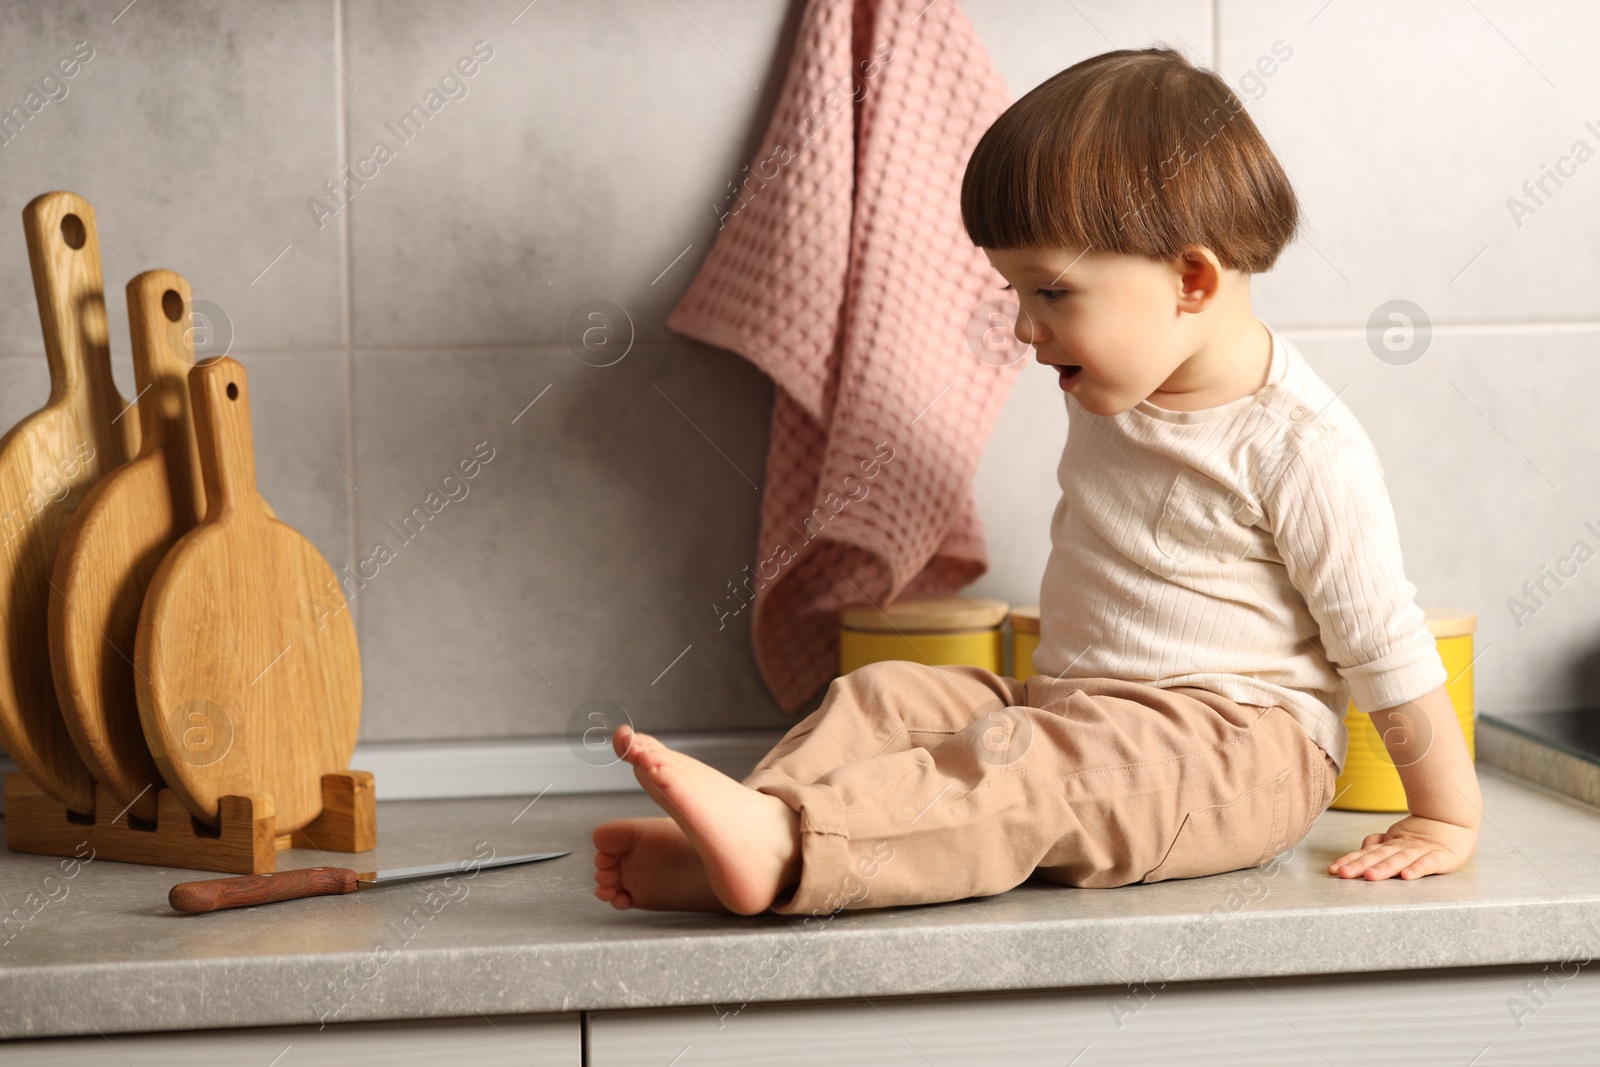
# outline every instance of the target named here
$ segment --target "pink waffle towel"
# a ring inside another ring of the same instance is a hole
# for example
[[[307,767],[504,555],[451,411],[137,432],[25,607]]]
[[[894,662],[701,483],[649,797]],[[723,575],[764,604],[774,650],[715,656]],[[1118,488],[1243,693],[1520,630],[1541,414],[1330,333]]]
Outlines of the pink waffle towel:
[[[966,164],[980,136],[1009,104],[1009,91],[955,0],[807,0],[781,94],[755,157],[736,180],[714,245],[666,325],[680,334],[737,352],[769,374],[776,386],[756,561],[714,609],[722,626],[751,603],[756,664],[781,707],[792,714],[839,672],[837,608],[860,600],[881,606],[899,596],[949,596],[985,573],[989,561],[972,483],[985,444],[1022,363],[1001,366],[978,359],[966,338],[975,310],[1005,283],[961,227],[959,193]]]

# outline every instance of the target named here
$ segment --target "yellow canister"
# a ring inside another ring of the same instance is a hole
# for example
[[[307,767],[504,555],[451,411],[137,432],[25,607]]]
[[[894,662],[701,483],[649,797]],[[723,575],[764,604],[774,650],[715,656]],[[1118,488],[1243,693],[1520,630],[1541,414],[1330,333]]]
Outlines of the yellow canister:
[[[1039,604],[1015,607],[1009,615],[1012,635],[1012,655],[1008,672],[1011,677],[1025,680],[1037,673],[1033,665],[1033,658],[1040,640],[1039,617]]]
[[[1003,668],[1003,636],[1001,627],[1010,605],[994,598],[911,598],[876,607],[862,602],[840,608],[840,672],[848,673],[867,664],[887,660],[907,660],[931,665],[972,664],[999,674]]]
[[[1393,761],[1369,714],[1358,710],[1353,700],[1347,709],[1345,721],[1350,739],[1344,769],[1336,782],[1334,809],[1363,811],[1402,812],[1409,810],[1403,786]],[[1475,614],[1462,610],[1425,607],[1424,612],[1447,674],[1446,688],[1464,734],[1470,756],[1475,759],[1475,712],[1472,669]]]

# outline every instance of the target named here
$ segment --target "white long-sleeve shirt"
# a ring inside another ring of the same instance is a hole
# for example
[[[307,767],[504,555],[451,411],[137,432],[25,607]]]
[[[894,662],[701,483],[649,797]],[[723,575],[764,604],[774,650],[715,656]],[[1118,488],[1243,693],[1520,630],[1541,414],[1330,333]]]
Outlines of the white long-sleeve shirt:
[[[1062,677],[1117,677],[1163,687],[1194,685],[1248,704],[1284,706],[1343,770],[1348,738],[1342,719],[1350,699],[1365,713],[1404,704],[1444,684],[1447,676],[1412,585],[1404,575],[1396,523],[1377,453],[1357,420],[1291,344],[1270,328],[1272,352],[1267,384],[1255,394],[1200,411],[1176,412],[1146,402],[1113,417],[1090,413],[1068,392],[1069,432],[1057,472],[1062,494],[1052,519],[1052,548],[1041,586],[1036,672]]]

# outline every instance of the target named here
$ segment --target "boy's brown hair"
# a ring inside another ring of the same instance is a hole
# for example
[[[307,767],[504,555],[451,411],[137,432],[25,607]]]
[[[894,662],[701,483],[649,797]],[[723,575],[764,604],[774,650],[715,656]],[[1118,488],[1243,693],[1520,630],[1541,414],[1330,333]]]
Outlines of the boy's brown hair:
[[[1215,73],[1195,67],[1170,47],[1106,52],[1075,64],[1034,88],[1006,110],[980,138],[968,163],[961,190],[962,221],[972,242],[982,248],[1084,248],[1170,260],[1190,244],[1210,247],[1225,267],[1252,273],[1266,272],[1294,234],[1298,220],[1298,202],[1286,175],[1236,95]]]

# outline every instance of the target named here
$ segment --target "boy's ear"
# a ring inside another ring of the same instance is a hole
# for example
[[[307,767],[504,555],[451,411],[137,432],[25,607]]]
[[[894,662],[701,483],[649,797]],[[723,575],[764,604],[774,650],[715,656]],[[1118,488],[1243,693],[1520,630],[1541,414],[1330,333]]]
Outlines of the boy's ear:
[[[1205,310],[1215,299],[1222,280],[1223,268],[1216,256],[1211,250],[1202,246],[1192,245],[1183,249],[1175,263],[1179,283],[1178,306],[1181,311],[1195,313]]]

